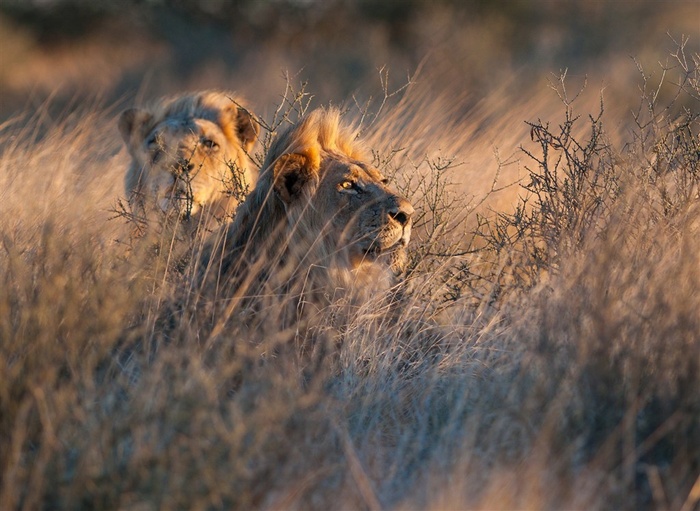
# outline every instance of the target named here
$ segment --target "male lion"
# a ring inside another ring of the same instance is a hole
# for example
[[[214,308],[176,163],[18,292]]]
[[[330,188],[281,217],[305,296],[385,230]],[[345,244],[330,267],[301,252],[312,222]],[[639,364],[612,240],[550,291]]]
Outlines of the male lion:
[[[192,225],[202,222],[201,212],[207,209],[203,225],[216,225],[210,220],[225,221],[247,190],[254,182],[256,175],[250,167],[247,154],[255,143],[258,127],[251,113],[232,99],[232,94],[219,91],[204,91],[165,99],[146,109],[131,108],[123,112],[119,120],[119,129],[133,161],[126,174],[125,185],[130,207],[135,214],[144,214],[153,209],[175,214],[182,220],[188,220],[195,215],[198,219]]]
[[[387,179],[370,163],[354,132],[340,123],[340,115],[337,109],[317,109],[290,128],[274,142],[267,155],[257,185],[238,210],[234,221],[208,247],[199,261],[199,271],[205,295],[213,296],[231,312],[238,307],[254,312],[264,310],[268,323],[276,313],[282,316],[273,322],[278,326],[298,320],[303,308],[321,308],[338,298],[364,301],[376,290],[387,289],[406,262],[406,248],[410,238],[414,209],[408,201],[389,188]],[[274,308],[289,297],[292,307]]]

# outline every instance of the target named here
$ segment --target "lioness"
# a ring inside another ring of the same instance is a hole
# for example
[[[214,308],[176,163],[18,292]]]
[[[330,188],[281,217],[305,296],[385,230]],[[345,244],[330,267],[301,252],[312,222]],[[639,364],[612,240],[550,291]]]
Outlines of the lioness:
[[[238,210],[234,222],[222,231],[217,241],[211,243],[198,262],[203,293],[216,296],[218,303],[226,303],[231,311],[252,301],[259,303],[253,310],[270,309],[279,303],[279,296],[294,297],[292,313],[297,319],[302,308],[322,307],[338,297],[366,298],[377,289],[386,289],[405,265],[414,209],[409,201],[390,189],[388,181],[368,160],[367,154],[351,129],[340,124],[340,112],[335,109],[317,109],[290,128],[274,142],[267,155],[255,188]]]
[[[130,208],[137,214],[144,214],[152,208],[167,213],[174,213],[182,220],[199,219],[191,225],[201,222],[200,214],[206,209],[205,225],[217,225],[211,221],[224,222],[257,177],[249,162],[247,154],[253,146],[259,129],[251,113],[236,101],[231,93],[220,91],[204,91],[161,100],[148,108],[129,108],[120,115],[118,127],[133,161],[126,174],[125,186]]]

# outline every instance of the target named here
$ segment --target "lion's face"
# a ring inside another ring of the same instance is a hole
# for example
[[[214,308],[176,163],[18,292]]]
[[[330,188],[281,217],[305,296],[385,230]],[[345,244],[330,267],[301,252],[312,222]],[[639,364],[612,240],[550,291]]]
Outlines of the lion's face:
[[[163,212],[176,212],[181,218],[186,219],[198,213],[203,207],[244,191],[254,180],[247,168],[246,153],[252,146],[257,132],[250,115],[227,100],[220,109],[219,104],[201,112],[183,112],[159,118],[147,110],[131,109],[124,112],[120,120],[120,130],[134,161],[127,179],[126,188],[131,202],[145,203],[151,201]]]
[[[281,157],[275,168],[275,190],[286,204],[290,217],[294,222],[301,215],[312,216],[311,220],[323,235],[331,238],[338,255],[353,269],[378,263],[388,264],[395,272],[402,270],[406,260],[406,247],[410,239],[414,209],[409,201],[390,189],[386,178],[370,164],[352,159],[340,154],[329,155],[321,160],[317,169],[305,155],[291,154]]]
[[[188,119],[168,119],[157,125],[148,135],[141,145],[142,168],[144,169],[143,186],[144,191],[155,199],[156,203],[164,212],[173,209],[185,217],[195,214],[206,204],[212,202],[219,193],[224,190],[224,185],[231,180],[229,162],[234,161],[237,157],[218,125],[207,120],[186,118]]]

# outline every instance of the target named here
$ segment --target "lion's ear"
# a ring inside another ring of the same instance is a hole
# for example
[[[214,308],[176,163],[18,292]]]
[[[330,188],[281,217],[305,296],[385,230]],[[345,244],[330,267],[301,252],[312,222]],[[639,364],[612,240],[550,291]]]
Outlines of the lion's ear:
[[[135,133],[141,138],[146,134],[146,126],[152,119],[152,114],[145,110],[136,108],[131,108],[122,112],[118,122],[118,127],[121,135],[125,143],[130,147]]]
[[[237,133],[238,137],[246,151],[251,151],[259,132],[259,127],[257,122],[251,113],[244,108],[238,106],[237,111],[237,119],[236,117]]]
[[[277,195],[288,205],[300,197],[305,187],[313,178],[315,170],[312,161],[307,155],[299,153],[284,154],[278,159],[273,168],[274,184],[274,189]]]
[[[227,138],[232,142],[236,142],[240,143],[244,150],[248,152],[252,149],[259,131],[258,123],[252,114],[245,108],[234,105],[230,105],[219,112],[219,123]]]

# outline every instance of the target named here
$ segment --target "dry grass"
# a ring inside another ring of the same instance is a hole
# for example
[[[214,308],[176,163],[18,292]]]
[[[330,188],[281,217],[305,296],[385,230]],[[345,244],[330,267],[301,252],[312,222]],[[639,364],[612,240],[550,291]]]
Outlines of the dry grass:
[[[1,136],[0,361],[0,506],[4,509],[545,509],[696,509],[700,500],[700,153],[698,55],[681,55],[661,86],[677,91],[672,105],[660,103],[654,80],[629,128],[634,135],[624,147],[606,135],[605,117],[577,118],[577,103],[548,94],[563,112],[563,123],[536,120],[542,96],[534,97],[519,162],[471,166],[468,158],[492,153],[478,105],[469,116],[455,115],[456,102],[411,86],[403,99],[373,120],[365,115],[367,139],[377,148],[376,161],[412,197],[418,211],[411,267],[397,293],[354,309],[329,307],[333,329],[310,334],[310,341],[332,343],[310,360],[287,342],[297,334],[267,321],[264,330],[245,327],[245,312],[213,338],[182,305],[181,294],[191,283],[172,258],[174,242],[196,253],[202,240],[173,240],[164,230],[157,239],[129,240],[129,222],[112,218],[126,160],[119,152],[113,113],[95,107],[56,122],[41,115],[4,126]],[[284,117],[305,98],[292,92]],[[492,126],[496,130],[521,120],[510,116]],[[280,126],[274,118],[266,124],[270,133]],[[469,196],[459,178],[474,184]]]

